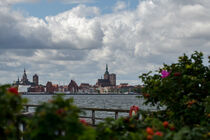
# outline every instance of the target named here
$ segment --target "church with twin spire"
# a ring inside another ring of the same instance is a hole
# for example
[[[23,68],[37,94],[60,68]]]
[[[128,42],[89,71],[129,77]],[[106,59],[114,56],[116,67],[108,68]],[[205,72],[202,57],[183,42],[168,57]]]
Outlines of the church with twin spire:
[[[104,78],[102,79],[103,78],[99,79],[98,80],[96,84],[97,86],[101,87],[116,86],[116,74],[112,73],[113,74],[109,74],[108,67],[107,63],[106,66],[106,70],[104,74]]]

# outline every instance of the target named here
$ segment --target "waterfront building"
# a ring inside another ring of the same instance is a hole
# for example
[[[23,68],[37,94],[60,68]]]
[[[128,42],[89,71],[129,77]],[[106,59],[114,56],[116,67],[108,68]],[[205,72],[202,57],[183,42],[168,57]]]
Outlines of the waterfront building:
[[[116,74],[112,73],[113,74],[109,74],[108,67],[107,63],[106,66],[106,70],[104,74],[104,79],[101,78],[100,80],[99,78],[96,84],[97,86],[102,87],[116,86]]]
[[[21,80],[20,81],[18,76],[18,80],[12,85],[20,86],[18,85],[33,85],[33,83],[29,81],[27,77],[26,71],[24,68],[24,72]]]
[[[30,85],[31,84],[28,79],[27,77],[26,70],[24,68],[24,73],[21,80],[21,84],[24,85]]]
[[[58,84],[53,84],[52,87],[53,85],[54,92],[58,92],[59,91],[59,87]]]
[[[68,86],[66,85],[62,85],[58,87],[58,92],[65,93],[63,92],[68,92]]]
[[[24,72],[22,77],[20,81],[18,76],[18,80],[13,83],[13,85],[17,86],[21,85],[32,86],[38,85],[39,81],[38,83],[39,79],[37,74],[36,73],[33,77],[33,82],[30,82],[28,79],[27,74],[25,69],[24,68]]]
[[[102,94],[108,94],[113,93],[117,93],[117,90],[115,86],[107,86],[105,87],[99,87],[98,90],[99,88],[99,93]]]
[[[18,93],[27,93],[29,88],[30,88],[30,85],[18,85]]]
[[[74,80],[71,80],[71,81],[68,86],[68,91],[70,91],[70,93],[78,93],[79,89],[78,85],[77,84]]]
[[[124,93],[124,94],[128,93],[133,92],[133,91],[135,87],[136,86],[132,86],[127,83],[119,83],[121,84],[117,86],[117,93]]]
[[[33,77],[33,82],[35,86],[38,86],[39,84],[39,78],[37,74],[36,73]]]
[[[93,86],[88,83],[81,83],[79,87],[79,93],[93,94],[94,94],[98,93],[95,86]]]
[[[30,82],[28,79],[27,74],[25,68],[23,74],[23,75],[20,81],[18,76],[18,80],[13,83],[13,87],[14,86],[18,87],[18,92],[20,93],[24,93],[29,91],[29,89],[31,86],[35,86],[35,83],[33,79],[33,82]],[[35,80],[37,80],[36,83],[38,82],[38,79]],[[38,76],[37,74],[37,76],[36,79]]]
[[[48,81],[46,85],[46,92],[49,93],[54,93],[54,88],[52,84],[52,82]]]
[[[90,89],[92,87],[88,84],[90,83],[81,83],[79,87],[79,93],[90,93]]]
[[[109,79],[111,87],[112,86],[116,86],[116,74],[113,73],[109,75]]]
[[[43,92],[41,93],[45,92],[45,90],[44,86],[40,85],[36,85],[38,86],[32,86],[28,88],[28,92],[33,92],[40,93]]]

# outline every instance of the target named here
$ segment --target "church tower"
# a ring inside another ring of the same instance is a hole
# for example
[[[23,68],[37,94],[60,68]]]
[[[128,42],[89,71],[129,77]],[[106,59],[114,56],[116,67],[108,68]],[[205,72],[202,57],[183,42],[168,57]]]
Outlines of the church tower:
[[[108,65],[106,63],[106,70],[104,74],[104,79],[110,80],[109,79],[109,74],[108,69]]]
[[[21,81],[23,85],[27,85],[29,82],[27,78],[26,70],[24,68],[24,73],[22,77]]]
[[[37,74],[36,73],[33,77],[33,82],[37,87],[39,83],[39,78]]]
[[[109,75],[110,85],[112,86],[116,86],[116,74],[113,73]]]

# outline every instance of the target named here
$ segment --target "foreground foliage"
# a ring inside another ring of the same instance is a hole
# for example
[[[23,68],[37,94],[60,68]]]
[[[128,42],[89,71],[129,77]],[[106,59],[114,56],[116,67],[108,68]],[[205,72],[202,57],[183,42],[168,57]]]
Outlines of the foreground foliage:
[[[180,57],[178,62],[170,65],[164,65],[164,67],[159,69],[158,74],[150,75],[151,72],[141,75],[140,77],[144,83],[143,94],[146,100],[146,104],[150,103],[154,105],[162,106],[166,106],[166,112],[163,118],[174,122],[178,126],[180,127],[184,125],[187,125],[192,127],[199,124],[203,125],[208,124],[209,126],[208,115],[210,114],[209,110],[210,80],[210,71],[208,67],[203,65],[202,61],[203,57],[202,53],[195,52],[190,58],[185,55]]]
[[[64,100],[61,96],[54,96],[52,100],[47,103],[43,103],[42,105],[37,108],[35,113],[29,121],[28,119],[27,131],[26,136],[32,140],[44,140],[48,139],[53,140],[65,140],[69,139],[78,140],[85,140],[94,139],[94,133],[93,134],[93,135],[89,132],[94,132],[92,129],[86,125],[84,121],[80,121],[79,118],[78,114],[81,112],[80,109],[73,105],[73,101],[72,99],[68,99]]]
[[[53,140],[67,140],[71,139],[76,140],[206,140],[210,139],[210,74],[210,69],[203,64],[203,53],[196,52],[189,57],[185,55],[180,57],[177,63],[169,65],[164,64],[155,74],[147,73],[140,76],[144,84],[141,88],[142,96],[145,100],[145,104],[151,104],[158,107],[164,107],[165,109],[160,111],[152,112],[140,110],[136,116],[117,119],[108,118],[93,129],[85,120],[80,120],[79,117],[81,110],[74,105],[72,99],[64,99],[60,96],[53,97],[51,101],[41,104],[41,106],[37,108],[34,114],[31,118],[25,118],[21,120],[27,124],[26,131],[22,135],[17,126],[18,121],[20,121],[19,115],[23,107],[22,104],[25,102],[17,92],[17,89],[6,86],[0,87],[0,139],[7,140],[14,140],[19,139],[22,137],[29,140],[44,140],[48,139]],[[136,117],[140,115],[140,119]]]
[[[3,140],[14,140],[18,139],[16,135],[20,135],[18,129],[18,124],[19,118],[17,114],[19,114],[23,108],[22,104],[26,102],[26,100],[22,99],[20,95],[18,93],[17,88],[13,87],[14,88],[8,88],[10,87],[9,85],[5,85],[0,87],[0,139]]]
[[[147,73],[140,76],[144,84],[142,89],[143,97],[145,100],[145,104],[150,104],[158,107],[159,108],[164,106],[165,110],[155,112],[151,113],[151,112],[140,111],[142,118],[141,120],[132,119],[120,119],[116,121],[112,120],[108,120],[98,126],[97,133],[103,140],[114,139],[118,139],[123,140],[130,139],[134,140],[141,139],[145,139],[152,140],[150,139],[179,140],[203,140],[210,139],[210,75],[210,71],[209,67],[203,65],[203,53],[196,52],[189,57],[185,55],[180,57],[177,63],[169,65],[164,64],[164,66],[157,71],[156,74]]]

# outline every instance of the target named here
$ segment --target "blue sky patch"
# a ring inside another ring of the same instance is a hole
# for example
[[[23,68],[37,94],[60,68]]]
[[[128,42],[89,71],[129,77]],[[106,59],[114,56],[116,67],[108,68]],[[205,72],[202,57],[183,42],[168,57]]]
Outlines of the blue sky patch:
[[[113,8],[119,0],[98,0],[94,2],[84,3],[64,3],[60,1],[56,0],[54,1],[44,0],[40,0],[40,1],[32,3],[20,3],[13,5],[12,9],[20,11],[26,14],[27,15],[36,17],[43,18],[47,16],[53,16],[60,13],[64,12],[71,9],[76,6],[80,4],[84,4],[87,6],[95,6],[99,8],[101,13],[102,14],[111,13],[113,12]],[[123,0],[125,1],[120,1],[125,3],[127,7],[125,8],[128,10],[130,10],[135,9],[138,4],[138,0]]]

